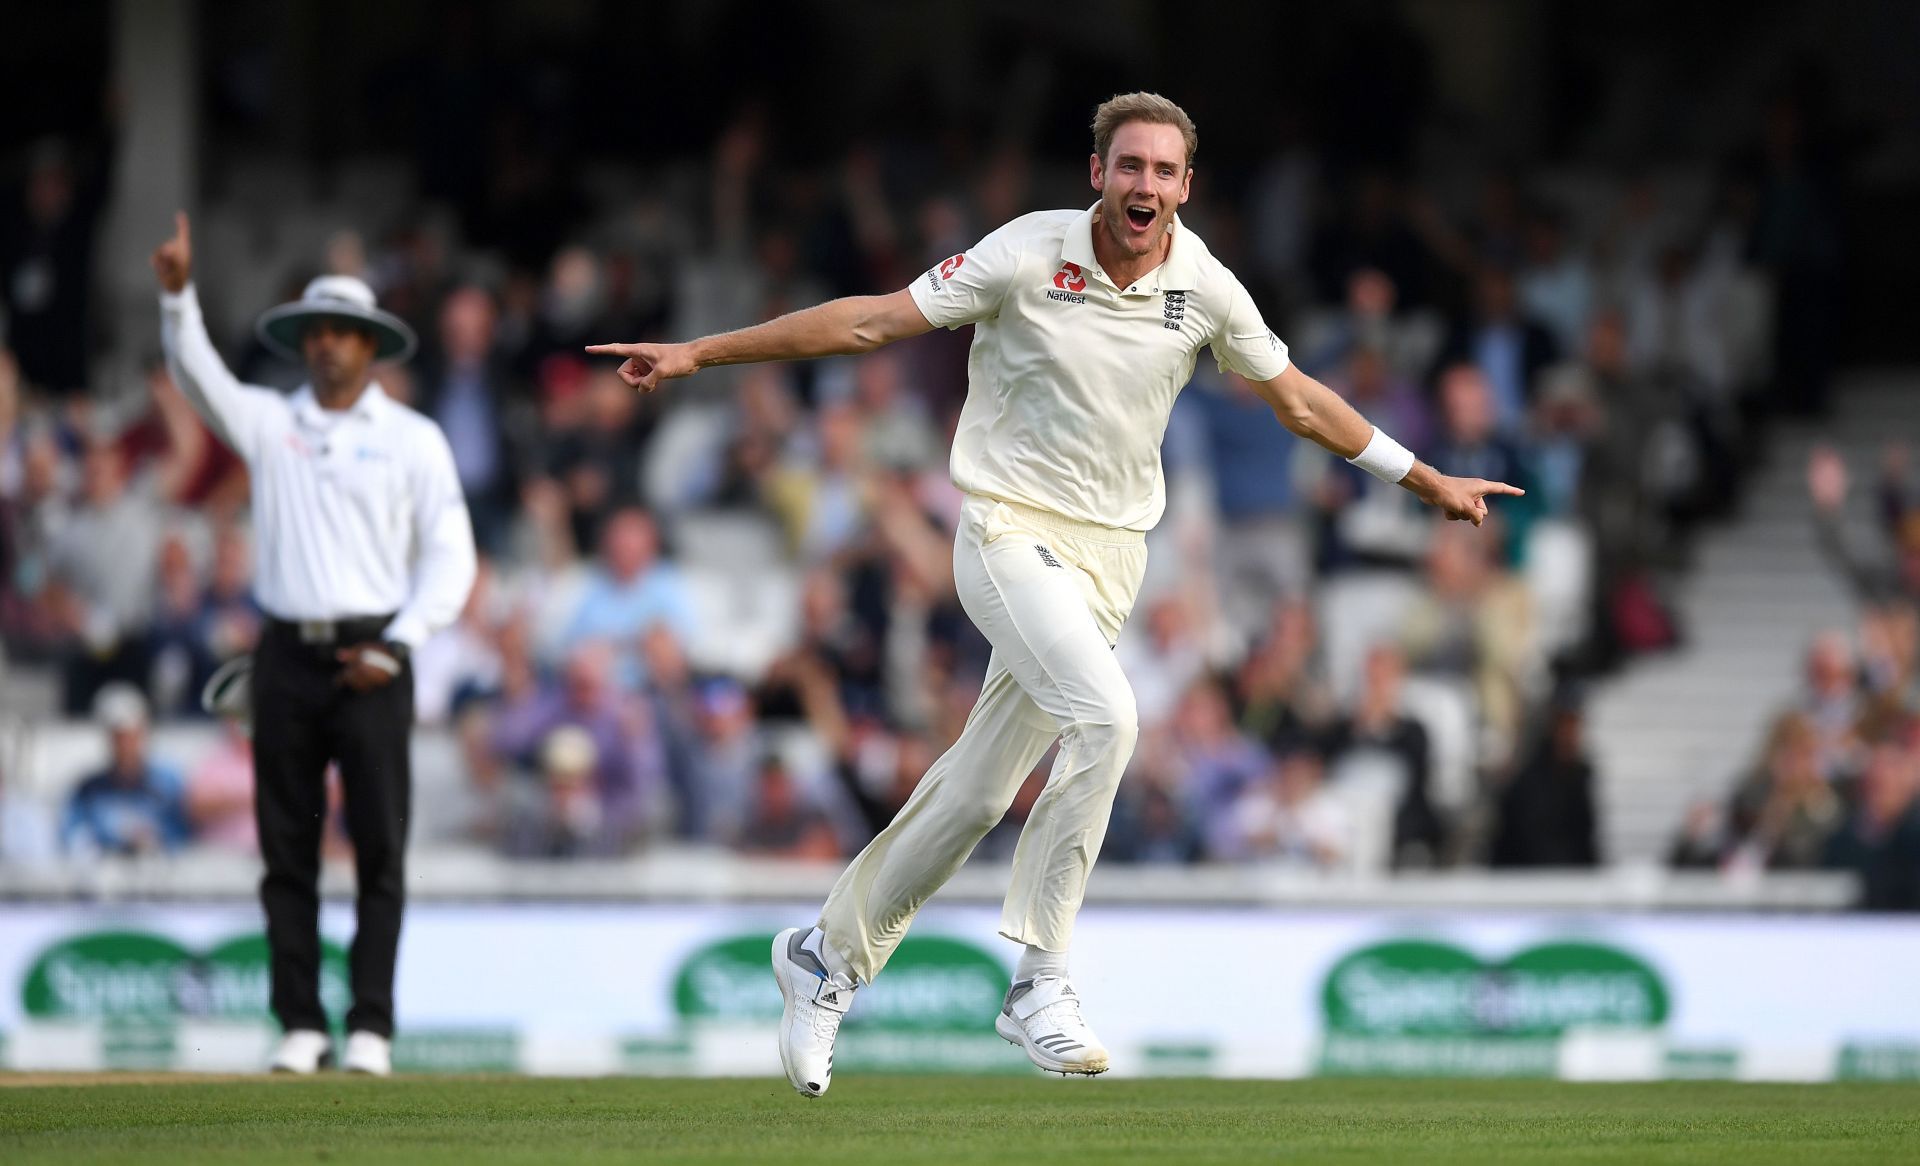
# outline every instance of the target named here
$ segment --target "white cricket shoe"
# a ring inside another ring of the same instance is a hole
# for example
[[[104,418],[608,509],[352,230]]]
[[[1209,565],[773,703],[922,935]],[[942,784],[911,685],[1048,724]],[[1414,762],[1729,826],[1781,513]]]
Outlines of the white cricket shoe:
[[[791,1084],[803,1096],[818,1098],[826,1092],[831,1080],[835,1039],[858,984],[842,974],[831,974],[818,956],[801,946],[812,928],[791,928],[777,934],[771,948],[772,966],[783,997],[783,1011],[778,1041],[781,1062]]]
[[[357,1073],[384,1077],[392,1074],[391,1052],[391,1041],[387,1038],[368,1031],[356,1031],[349,1034],[342,1066],[348,1073]]]
[[[328,1034],[315,1030],[290,1030],[284,1034],[270,1063],[271,1072],[311,1075],[324,1067],[330,1067],[333,1061],[332,1044]]]
[[[1042,976],[1013,983],[994,1026],[1004,1039],[1023,1048],[1031,1061],[1043,1070],[1064,1074],[1097,1075],[1109,1069],[1109,1053],[1082,1018],[1079,997],[1064,977]]]

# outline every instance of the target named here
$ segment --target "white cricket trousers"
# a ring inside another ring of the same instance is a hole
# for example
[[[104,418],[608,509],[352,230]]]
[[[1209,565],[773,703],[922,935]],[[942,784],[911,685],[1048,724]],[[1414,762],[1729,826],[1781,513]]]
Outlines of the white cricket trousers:
[[[1006,938],[1052,951],[1067,951],[1088,876],[1103,841],[1116,791],[1138,737],[1133,693],[1111,651],[1140,587],[1147,556],[1143,536],[974,495],[965,501],[954,549],[955,582],[963,607],[993,646],[983,689],[959,739],[934,763],[894,818],[847,867],[825,902],[818,926],[864,982],[872,980],[885,965],[921,905],[946,882],[1003,816],[1024,780],[1055,740],[1062,742],[1050,775],[1018,840],[1000,931]]]

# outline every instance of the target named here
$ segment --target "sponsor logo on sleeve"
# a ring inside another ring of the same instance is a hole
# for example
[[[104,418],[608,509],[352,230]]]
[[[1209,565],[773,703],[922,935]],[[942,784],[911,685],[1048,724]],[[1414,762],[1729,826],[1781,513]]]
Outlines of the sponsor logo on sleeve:
[[[935,267],[928,270],[925,276],[930,290],[937,292],[965,263],[965,254],[956,254],[943,261]]]

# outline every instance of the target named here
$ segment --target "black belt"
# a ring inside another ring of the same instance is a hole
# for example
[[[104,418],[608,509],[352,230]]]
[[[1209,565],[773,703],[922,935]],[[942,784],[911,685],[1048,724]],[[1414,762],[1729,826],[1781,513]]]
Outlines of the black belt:
[[[310,648],[322,649],[383,640],[385,631],[395,617],[391,614],[347,618],[335,620],[285,620],[274,617],[267,617],[266,626],[269,633]]]

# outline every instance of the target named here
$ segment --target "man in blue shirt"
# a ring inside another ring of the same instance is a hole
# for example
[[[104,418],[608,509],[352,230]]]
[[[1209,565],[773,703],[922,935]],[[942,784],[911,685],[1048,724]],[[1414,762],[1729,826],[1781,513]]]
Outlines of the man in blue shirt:
[[[614,512],[603,533],[600,563],[591,571],[564,639],[569,649],[587,640],[605,640],[617,645],[616,681],[624,692],[636,691],[645,677],[639,649],[642,636],[655,624],[664,624],[684,646],[692,637],[696,623],[694,602],[676,568],[659,562],[659,535],[650,515],[635,506]]]
[[[63,847],[71,853],[131,855],[175,850],[187,841],[190,831],[184,805],[184,787],[178,772],[152,762],[147,755],[147,713],[145,699],[130,685],[114,684],[103,690],[96,704],[97,716],[107,729],[112,757],[106,769],[83,779],[70,798],[61,831]]]

